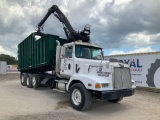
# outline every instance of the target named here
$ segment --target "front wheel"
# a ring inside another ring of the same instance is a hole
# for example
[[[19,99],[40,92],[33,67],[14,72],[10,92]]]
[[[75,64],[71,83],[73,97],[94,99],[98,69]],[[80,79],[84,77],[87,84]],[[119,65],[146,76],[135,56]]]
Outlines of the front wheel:
[[[76,84],[73,84],[70,90],[70,99],[72,107],[77,110],[85,110],[89,108],[92,102],[92,99],[91,92],[85,88],[83,84],[79,83],[74,83]]]
[[[120,102],[123,98],[123,97],[115,99],[111,100],[108,100],[109,102],[116,103]]]

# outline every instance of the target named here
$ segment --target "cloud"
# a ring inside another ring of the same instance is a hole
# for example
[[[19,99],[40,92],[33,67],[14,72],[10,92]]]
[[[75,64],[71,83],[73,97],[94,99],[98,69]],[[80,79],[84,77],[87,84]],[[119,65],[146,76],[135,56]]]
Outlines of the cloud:
[[[153,2],[152,0],[90,0],[54,0],[54,2],[51,0],[29,0],[15,0],[13,1],[9,0],[0,0],[0,27],[1,25],[0,34],[0,45],[15,55],[17,54],[17,45],[25,38],[31,33],[35,31],[34,28],[40,21],[44,16],[50,7],[54,4],[58,5],[59,7],[64,13],[69,20],[71,24],[75,30],[82,30],[88,22],[91,26],[91,38],[92,42],[95,42],[102,46],[103,48],[108,49],[120,48],[125,45],[127,46],[140,48],[143,46],[149,46],[157,44],[160,45],[160,13],[159,15],[160,7],[159,8],[160,1],[158,0]],[[44,25],[44,32],[56,35],[65,38],[62,24],[52,15],[51,15]]]
[[[143,47],[135,49],[132,51],[127,52],[121,51],[113,51],[110,53],[108,54],[110,55],[114,55],[127,54],[140,53],[153,52],[154,52],[156,51],[150,48],[152,47],[149,46],[147,47]]]
[[[4,49],[0,44],[0,54],[4,54],[4,53],[9,55],[13,55],[12,54],[9,50]]]
[[[115,55],[126,54],[124,51],[112,51],[112,52],[108,54],[110,55]]]
[[[150,0],[146,2],[142,0],[140,1],[136,0],[132,1],[131,1],[125,4],[120,4],[118,5],[114,3],[117,1],[113,1],[110,3],[106,4],[103,11],[98,11],[98,16],[95,17],[96,21],[98,21],[101,17],[102,15],[107,21],[106,27],[105,24],[101,25],[101,30],[95,31],[96,32],[99,34],[95,36],[101,36],[99,43],[104,47],[111,48],[116,48],[120,47],[124,44],[126,44],[126,39],[128,40],[129,38],[129,42],[127,42],[127,45],[132,46],[134,45],[132,44],[139,46],[136,41],[135,44],[133,41],[136,39],[131,39],[130,35],[135,34],[140,34],[144,36],[144,39],[143,39],[145,42],[145,36],[149,37],[149,38],[154,35],[159,33],[160,29],[160,21],[158,20],[160,17],[160,15],[156,12],[160,10],[160,8],[158,6],[159,1],[156,1],[156,3],[154,3]],[[152,39],[147,40],[151,43],[152,43]],[[158,42],[154,43],[155,44]],[[144,44],[147,45],[149,44]],[[155,17],[156,15],[156,19]]]
[[[135,47],[143,46],[148,45],[156,44],[160,42],[160,33],[158,33],[150,35],[142,33],[136,33],[138,34],[133,33],[131,34],[130,34],[124,37],[125,41],[124,39],[125,44],[133,45]]]

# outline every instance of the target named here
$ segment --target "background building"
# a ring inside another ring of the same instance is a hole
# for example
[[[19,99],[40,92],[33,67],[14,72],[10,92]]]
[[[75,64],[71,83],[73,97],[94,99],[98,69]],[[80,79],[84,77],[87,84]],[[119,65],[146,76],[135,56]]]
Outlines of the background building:
[[[117,55],[105,56],[105,59],[114,58],[118,59],[118,60],[122,61],[130,66],[131,70],[132,79],[135,80],[137,86],[148,87],[160,88],[160,52],[150,52],[146,53],[142,53],[130,54]]]
[[[7,70],[7,62],[5,61],[0,61],[0,74],[6,74]]]

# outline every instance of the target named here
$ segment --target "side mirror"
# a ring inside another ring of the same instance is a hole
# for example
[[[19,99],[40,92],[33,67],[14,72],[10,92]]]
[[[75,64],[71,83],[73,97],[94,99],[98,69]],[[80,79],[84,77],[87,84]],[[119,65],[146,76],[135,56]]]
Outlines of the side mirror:
[[[102,51],[101,53],[102,55],[103,60],[104,58],[104,51]]]
[[[103,50],[101,54],[104,56],[104,52]]]

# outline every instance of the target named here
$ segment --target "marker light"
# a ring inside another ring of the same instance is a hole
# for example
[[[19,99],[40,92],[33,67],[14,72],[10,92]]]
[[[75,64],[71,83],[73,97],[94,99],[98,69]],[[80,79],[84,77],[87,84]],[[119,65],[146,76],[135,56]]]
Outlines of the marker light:
[[[88,83],[88,86],[92,86],[92,84],[90,83]]]
[[[101,84],[100,83],[96,83],[95,86],[95,88],[101,88]]]

